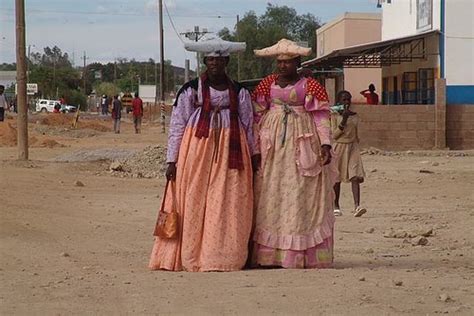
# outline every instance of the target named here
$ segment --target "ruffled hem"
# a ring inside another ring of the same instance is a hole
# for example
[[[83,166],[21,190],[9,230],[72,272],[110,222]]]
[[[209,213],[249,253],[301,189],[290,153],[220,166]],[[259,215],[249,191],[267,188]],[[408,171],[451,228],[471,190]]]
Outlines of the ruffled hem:
[[[332,236],[335,219],[332,209],[323,220],[320,226],[310,233],[298,235],[282,235],[263,229],[256,229],[254,236],[253,241],[261,245],[268,247],[286,250],[306,250],[322,243],[328,238]]]
[[[194,267],[190,269],[180,268],[175,268],[165,265],[154,264],[150,264],[149,269],[154,271],[158,270],[174,272],[228,272],[239,271],[243,269],[242,265],[219,266],[221,265],[214,266],[204,267]]]

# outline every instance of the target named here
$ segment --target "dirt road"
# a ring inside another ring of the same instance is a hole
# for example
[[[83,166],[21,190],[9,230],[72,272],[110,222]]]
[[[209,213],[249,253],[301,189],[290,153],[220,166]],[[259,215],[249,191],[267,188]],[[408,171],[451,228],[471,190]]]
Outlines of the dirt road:
[[[213,314],[250,315],[255,314],[386,315],[430,315],[446,313],[460,315],[474,315],[474,152],[448,157],[447,152],[429,153],[404,153],[400,155],[363,155],[368,178],[362,188],[362,201],[369,211],[361,218],[351,217],[350,187],[344,184],[342,197],[344,216],[337,218],[335,237],[335,268],[324,270],[251,270],[229,273],[178,273],[147,271],[147,263],[152,244],[152,230],[164,183],[164,178],[121,177],[108,172],[108,161],[86,161],[84,153],[98,151],[107,155],[116,151],[124,153],[140,151],[149,145],[166,144],[159,126],[145,126],[143,134],[134,135],[130,124],[125,123],[121,135],[99,131],[78,136],[70,133],[48,134],[49,127],[31,126],[31,134],[38,138],[52,137],[61,146],[40,146],[32,148],[30,162],[17,162],[15,147],[0,147],[0,315],[139,314]],[[79,159],[60,159],[76,155]]]

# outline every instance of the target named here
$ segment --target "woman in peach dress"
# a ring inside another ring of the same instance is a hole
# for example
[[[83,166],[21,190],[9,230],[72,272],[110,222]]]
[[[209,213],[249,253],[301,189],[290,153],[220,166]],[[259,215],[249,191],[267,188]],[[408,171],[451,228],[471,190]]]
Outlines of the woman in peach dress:
[[[245,49],[245,43],[233,43],[220,40],[213,40],[196,43],[186,49],[205,53],[204,62],[207,68],[200,77],[185,84],[179,92],[172,114],[169,133],[167,159],[168,163],[167,177],[176,188],[176,208],[180,219],[179,236],[175,239],[164,239],[156,237],[150,260],[149,267],[154,270],[161,269],[177,271],[232,271],[242,269],[246,262],[252,221],[253,201],[252,168],[251,157],[256,152],[252,130],[253,118],[252,104],[249,93],[236,82],[228,78],[225,71],[229,58],[229,53]],[[171,193],[167,193],[165,205],[170,206],[173,202]]]

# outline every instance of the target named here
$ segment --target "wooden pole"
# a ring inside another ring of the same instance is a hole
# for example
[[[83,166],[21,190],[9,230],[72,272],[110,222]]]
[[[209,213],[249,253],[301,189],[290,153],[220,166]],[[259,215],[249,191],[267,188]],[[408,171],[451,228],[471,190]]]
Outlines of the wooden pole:
[[[158,106],[159,100],[159,94],[158,75],[158,65],[156,61],[155,62],[154,68],[155,86],[155,102],[153,108],[157,109],[155,108]],[[153,113],[153,115],[151,115],[152,112],[150,111],[150,120],[153,121],[154,121],[155,118]]]
[[[166,133],[165,123],[165,119],[166,119],[165,115],[164,100],[165,102],[164,93],[164,82],[165,78],[164,73],[164,42],[163,19],[163,0],[159,0],[159,26],[160,32],[159,30],[160,40],[160,105],[161,117],[162,129],[162,133]]]
[[[241,57],[241,53],[239,51],[237,54],[237,81],[240,81],[240,75],[241,69],[240,71],[241,65],[241,60],[240,62]],[[237,35],[237,42],[240,42],[239,23],[240,21],[239,16],[238,14],[237,17],[236,31]]]
[[[28,110],[27,101],[26,78],[26,59],[25,52],[26,54],[25,37],[25,9],[24,0],[15,0],[16,22],[16,49],[17,77],[17,105],[18,113],[17,117],[18,139],[18,160],[28,160]]]
[[[87,65],[86,61],[87,57],[86,58],[86,53],[84,50],[83,57],[84,64],[83,67],[83,87],[85,96],[87,97],[86,85],[87,75],[87,70],[86,70]]]

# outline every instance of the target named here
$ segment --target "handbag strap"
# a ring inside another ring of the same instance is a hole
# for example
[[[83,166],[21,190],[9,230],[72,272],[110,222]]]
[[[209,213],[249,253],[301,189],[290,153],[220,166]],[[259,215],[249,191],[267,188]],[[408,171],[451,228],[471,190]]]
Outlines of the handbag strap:
[[[164,194],[162,200],[160,211],[160,212],[164,212],[165,203],[166,201],[166,197],[170,183],[171,181],[172,207],[173,211],[176,207],[176,198],[175,181],[173,181],[167,180],[165,187]]]
[[[167,193],[170,180],[167,180],[165,187],[164,194],[162,200],[160,211],[160,212],[164,212],[164,208],[165,204],[166,196]]]

